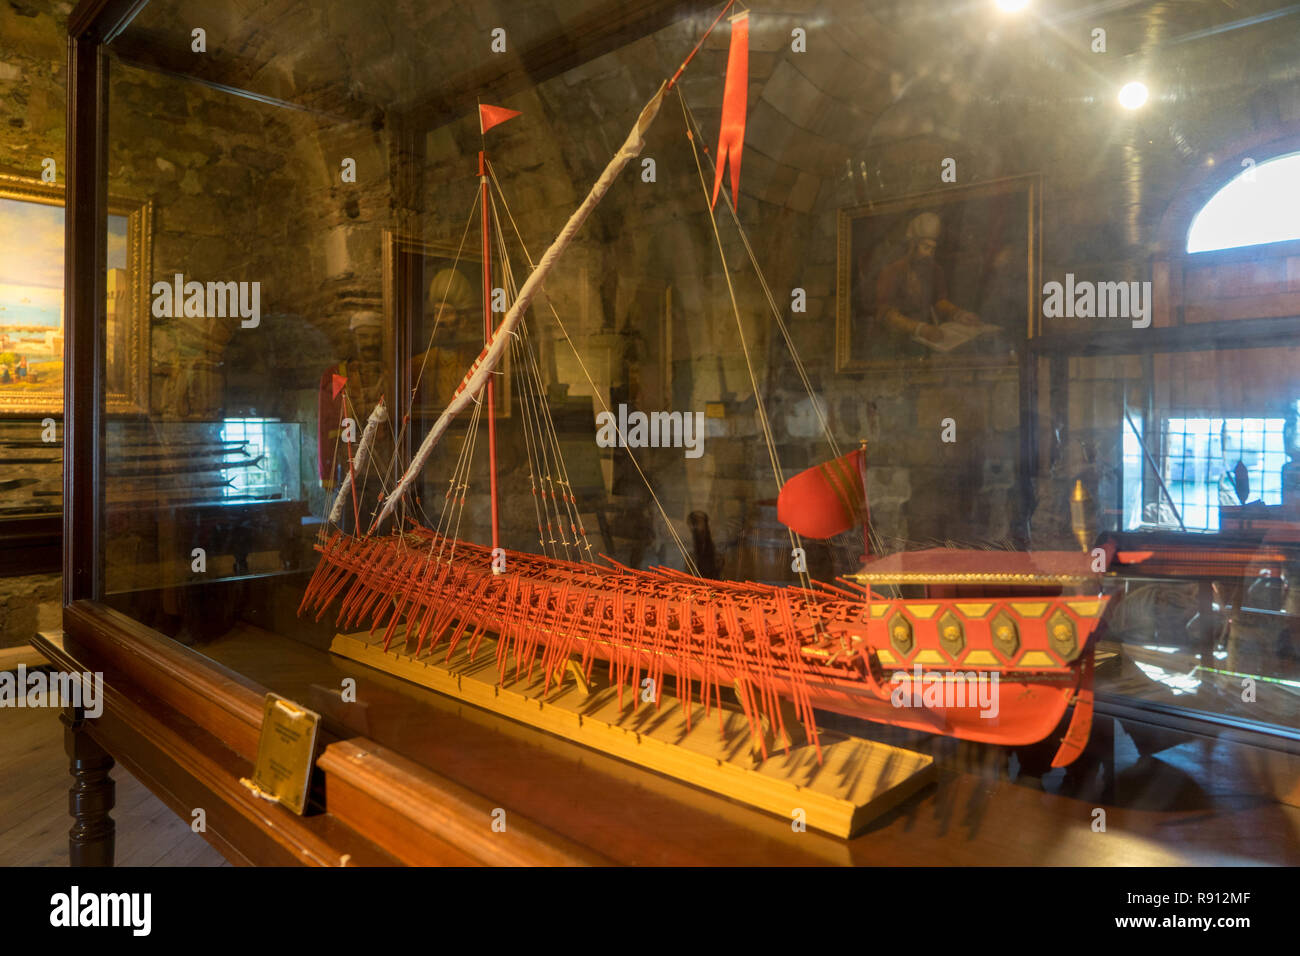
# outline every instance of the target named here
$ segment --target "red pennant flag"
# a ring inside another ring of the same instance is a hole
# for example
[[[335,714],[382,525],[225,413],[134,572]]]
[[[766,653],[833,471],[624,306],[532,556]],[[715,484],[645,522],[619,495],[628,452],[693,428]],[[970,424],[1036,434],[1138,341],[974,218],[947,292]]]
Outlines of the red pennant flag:
[[[334,399],[337,399],[339,395],[345,386],[347,381],[346,377],[341,376],[336,373],[332,374],[332,394]]]
[[[481,133],[485,133],[495,126],[521,115],[521,112],[505,108],[481,104],[479,105]]]
[[[778,520],[801,536],[818,539],[829,538],[865,522],[868,511],[863,474],[865,455],[861,448],[841,457],[806,470],[787,481],[778,496]]]
[[[712,201],[715,206],[722,181],[724,164],[730,163],[730,183],[734,208],[738,208],[738,187],[746,121],[748,76],[748,38],[749,32],[748,11],[733,19],[716,165]]]

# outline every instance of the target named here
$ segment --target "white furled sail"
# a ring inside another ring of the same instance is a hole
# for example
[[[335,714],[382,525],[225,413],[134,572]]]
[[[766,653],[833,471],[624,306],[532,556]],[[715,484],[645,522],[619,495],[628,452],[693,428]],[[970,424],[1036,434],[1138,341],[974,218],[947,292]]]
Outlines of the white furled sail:
[[[346,499],[352,486],[354,473],[362,473],[367,466],[378,429],[388,418],[382,399],[369,416],[360,441],[358,449],[351,466],[344,477],[329,516],[329,521],[334,524],[340,523],[342,517]]]
[[[473,401],[501,360],[517,325],[557,260],[569,245],[579,229],[622,170],[644,148],[644,134],[658,113],[667,87],[666,81],[643,109],[628,137],[604,170],[582,203],[572,215],[525,282],[502,322],[466,374],[448,405],[425,437],[399,481],[387,498],[371,530],[380,525],[408,492],[436,444],[455,416]]]

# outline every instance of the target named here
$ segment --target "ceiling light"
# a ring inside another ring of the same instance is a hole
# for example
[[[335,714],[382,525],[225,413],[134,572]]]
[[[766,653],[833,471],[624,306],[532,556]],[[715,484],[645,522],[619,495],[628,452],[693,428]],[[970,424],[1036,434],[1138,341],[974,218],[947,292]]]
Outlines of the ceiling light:
[[[1134,110],[1140,108],[1148,99],[1149,91],[1143,83],[1136,81],[1131,81],[1121,88],[1118,95],[1119,102],[1125,109]]]

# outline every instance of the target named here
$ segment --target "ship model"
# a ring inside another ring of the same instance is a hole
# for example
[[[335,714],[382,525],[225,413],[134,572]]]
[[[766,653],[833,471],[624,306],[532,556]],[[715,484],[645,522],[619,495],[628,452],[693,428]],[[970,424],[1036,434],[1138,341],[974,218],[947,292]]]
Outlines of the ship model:
[[[1085,553],[933,550],[870,557],[859,572],[826,584],[798,569],[798,582],[787,585],[702,578],[667,515],[659,510],[687,568],[634,569],[592,552],[561,455],[523,317],[549,273],[624,167],[643,150],[644,134],[670,95],[677,94],[716,238],[714,210],[726,165],[731,169],[731,202],[723,204],[742,233],[736,203],[744,124],[748,13],[733,17],[722,121],[711,198],[696,142],[700,132],[676,83],[705,38],[644,107],[629,135],[554,241],[518,288],[502,265],[513,302],[498,323],[490,309],[493,217],[500,187],[484,151],[479,157],[485,344],[404,469],[395,465],[373,516],[359,511],[357,490],[381,429],[401,438],[381,400],[354,448],[330,518],[337,528],[317,542],[320,559],[298,611],[320,619],[334,607],[340,630],[363,628],[418,655],[445,648],[448,659],[462,645],[472,656],[487,636],[494,639],[500,682],[542,675],[549,690],[575,666],[589,677],[599,662],[633,710],[642,705],[641,687],[672,688],[689,725],[698,702],[706,716],[734,695],[765,758],[767,735],[788,745],[798,721],[821,759],[815,712],[821,710],[967,740],[1010,746],[1035,744],[1056,733],[1073,709],[1052,765],[1064,766],[1081,754],[1090,734],[1095,630],[1105,604]],[[844,455],[822,419],[832,458],[784,481],[761,400],[757,411],[780,490],[779,511],[795,554],[803,537],[828,537],[861,525],[870,555],[866,444]],[[530,439],[531,497],[537,514],[538,552],[504,548],[500,540],[496,467],[496,374],[508,349],[535,397],[520,401]],[[439,440],[460,414],[469,413],[471,435],[487,413],[492,546],[461,540],[456,533],[467,497],[472,441],[467,437],[437,520],[425,515],[412,490]],[[481,105],[480,133],[517,113]],[[769,291],[768,302],[806,384],[793,343]],[[549,310],[570,346],[573,341],[553,305]],[[652,706],[667,707],[670,696],[660,691]],[[341,527],[350,503],[351,529]],[[705,35],[731,10],[729,3]]]

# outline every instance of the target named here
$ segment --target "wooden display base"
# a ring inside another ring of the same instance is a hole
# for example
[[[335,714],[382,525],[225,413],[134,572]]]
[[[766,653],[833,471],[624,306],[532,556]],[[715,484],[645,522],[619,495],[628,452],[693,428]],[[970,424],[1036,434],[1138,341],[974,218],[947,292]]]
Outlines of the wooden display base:
[[[330,652],[567,739],[777,815],[842,838],[850,837],[936,777],[931,756],[830,731],[820,732],[823,760],[819,765],[814,746],[796,739],[787,755],[768,729],[766,761],[753,751],[748,723],[737,705],[723,706],[721,732],[716,708],[706,716],[702,704],[693,704],[691,729],[687,730],[684,710],[670,694],[658,706],[640,701],[641,689],[625,688],[620,709],[617,689],[604,680],[608,665],[597,664],[589,683],[574,662],[547,694],[541,677],[498,686],[495,641],[485,637],[473,662],[462,645],[448,662],[444,647],[415,659],[399,634],[385,653],[379,634],[336,634]],[[803,731],[791,715],[782,715],[787,727]]]

